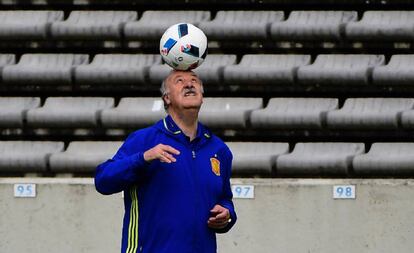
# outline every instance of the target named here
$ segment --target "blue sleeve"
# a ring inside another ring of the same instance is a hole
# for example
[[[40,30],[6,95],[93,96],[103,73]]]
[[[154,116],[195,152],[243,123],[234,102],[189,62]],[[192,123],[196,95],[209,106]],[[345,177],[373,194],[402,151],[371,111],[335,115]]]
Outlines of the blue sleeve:
[[[224,228],[216,230],[216,233],[225,233],[229,231],[234,225],[236,223],[237,217],[232,199],[233,195],[231,189],[230,181],[231,175],[231,169],[233,156],[229,149],[227,148],[223,155],[224,159],[223,170],[225,174],[224,173],[223,184],[223,195],[219,203],[218,204],[228,209],[230,213],[231,218],[231,222]]]
[[[142,171],[149,164],[144,160],[143,153],[144,153],[143,140],[135,133],[130,135],[117,152],[113,158],[108,160],[97,166],[95,174],[95,184],[96,190],[102,194],[107,195],[120,192],[129,188],[130,186],[138,181]]]

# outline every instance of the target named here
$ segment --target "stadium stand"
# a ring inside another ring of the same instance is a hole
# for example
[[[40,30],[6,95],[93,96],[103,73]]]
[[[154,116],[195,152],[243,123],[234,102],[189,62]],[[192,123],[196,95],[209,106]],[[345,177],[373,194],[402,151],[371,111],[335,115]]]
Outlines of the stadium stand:
[[[0,141],[0,172],[44,172],[47,170],[48,159],[50,155],[54,153],[63,151],[64,147],[64,142],[55,142],[45,141],[41,142],[35,141]]]
[[[414,55],[393,55],[387,65],[374,68],[372,75],[373,83],[377,85],[388,85],[392,86],[397,85],[412,85],[414,80],[413,76],[414,64]]]
[[[55,153],[50,156],[50,167],[52,172],[58,173],[67,172],[71,173],[76,172],[80,172],[93,173],[97,165],[103,161],[112,158],[123,142],[114,142],[86,141],[78,142],[70,142],[67,148],[64,152]]]
[[[23,127],[23,122],[25,119],[26,114],[28,110],[39,107],[41,102],[39,97],[0,97],[0,128],[19,128]]]

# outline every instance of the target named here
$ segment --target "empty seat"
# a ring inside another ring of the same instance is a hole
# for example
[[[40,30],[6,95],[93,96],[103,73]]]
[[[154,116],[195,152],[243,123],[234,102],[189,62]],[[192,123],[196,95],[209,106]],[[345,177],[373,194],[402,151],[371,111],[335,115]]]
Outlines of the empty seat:
[[[101,116],[102,125],[106,128],[136,128],[150,125],[156,122],[166,116],[163,102],[160,97],[136,98],[129,97],[127,98],[122,98],[119,103],[117,107],[108,109],[102,111]]]
[[[0,97],[0,128],[6,128],[23,127],[23,123],[26,111],[40,106],[40,98],[36,97]]]
[[[287,176],[347,176],[352,165],[352,160],[354,156],[364,153],[365,148],[363,143],[297,143],[294,148],[293,152],[278,157],[276,163],[276,170],[278,175]]]
[[[229,84],[264,84],[293,83],[295,78],[297,67],[310,64],[311,57],[308,55],[267,55],[255,54],[253,55],[244,55],[240,63],[236,65],[228,66],[224,68],[224,81]]]
[[[372,177],[377,176],[410,176],[414,175],[414,143],[373,143],[368,153],[356,156],[353,161],[353,169],[357,175],[363,175]]]
[[[232,152],[233,156],[232,173],[237,175],[252,174],[267,176],[271,175],[272,171],[272,167],[274,166],[276,159],[279,155],[289,153],[289,144],[287,143],[256,142],[228,142],[226,143]]]
[[[199,114],[199,120],[203,123],[209,127],[216,128],[242,128],[246,127],[247,122],[250,116],[251,111],[258,109],[263,107],[263,102],[262,98],[205,98]]]
[[[91,40],[114,39],[120,39],[121,37],[123,26],[126,22],[137,20],[137,12],[133,11],[72,11],[66,21],[54,22],[51,27],[51,34],[54,39],[60,39]]]
[[[404,128],[410,129],[414,129],[414,110],[408,110],[410,111],[405,111],[401,113],[401,123]]]
[[[45,103],[42,107],[34,109],[28,111],[27,116],[28,125],[32,127],[49,128],[81,128],[96,127],[98,124],[98,117],[100,111],[114,106],[114,98],[86,97],[51,97],[46,99]]]
[[[264,109],[253,111],[251,115],[251,123],[254,128],[271,128],[298,129],[303,128],[307,129],[316,128],[321,128],[325,124],[327,112],[338,108],[338,99],[328,98],[272,98]]]
[[[66,54],[24,54],[21,58],[18,64],[4,67],[3,72],[3,81],[11,83],[32,84],[36,85],[41,84],[58,85],[71,84],[72,80],[72,71],[75,66],[87,63],[89,59],[88,55]]]
[[[374,67],[384,64],[384,55],[318,55],[314,63],[308,66],[299,67],[297,74],[299,83],[304,84],[319,84],[342,85],[359,85],[368,84],[371,72]]]
[[[341,40],[342,36],[342,32],[348,22],[354,22],[357,18],[357,11],[292,11],[286,21],[273,23],[270,30],[272,39],[280,41],[280,40],[289,41],[314,40],[335,41]]]
[[[205,33],[210,40],[244,40],[267,39],[267,29],[271,23],[280,21],[284,19],[284,13],[281,11],[218,11],[214,19],[210,21],[201,22],[199,26]]]
[[[0,54],[0,78],[2,75],[2,71],[4,67],[8,65],[12,65],[15,64],[16,58],[15,60],[15,55],[11,54]]]
[[[161,64],[161,57],[158,55],[147,54],[149,55],[139,54],[135,55],[121,54],[97,54],[90,64],[78,66],[75,70],[75,82],[78,84],[130,84],[145,83],[145,77],[148,72],[148,68],[153,65]]]
[[[202,21],[210,20],[210,12],[206,11],[178,11],[145,11],[142,16],[138,21],[128,22],[125,26],[124,31],[126,39],[132,40],[136,39],[141,40],[159,40],[167,28],[177,23],[190,23],[197,26]]]
[[[16,11],[0,11],[0,36],[1,40],[9,40],[46,39],[48,34],[48,30],[51,24],[52,23],[63,19],[64,15],[63,11],[33,11],[20,10]]]
[[[61,153],[52,154],[50,158],[50,167],[53,172],[70,172],[74,173],[79,172],[87,172],[91,173],[95,171],[96,166],[114,156],[114,155],[122,144],[122,142],[111,142],[95,141],[97,142],[89,141],[80,142],[74,141],[76,142],[71,142],[65,151]]]
[[[414,37],[412,30],[414,23],[414,11],[365,11],[360,21],[348,24],[345,29],[346,37],[347,39],[357,41],[370,41],[368,40],[377,41],[411,41]]]
[[[397,129],[400,115],[403,111],[412,109],[414,105],[414,99],[408,98],[351,98],[346,100],[342,108],[338,110],[328,112],[327,117],[327,123],[329,128],[338,129],[391,129]]]
[[[194,72],[198,74],[203,83],[210,85],[211,84],[218,84],[222,81],[223,73],[223,69],[225,66],[234,65],[236,62],[236,55],[207,55],[206,59],[200,66],[193,70]],[[161,84],[162,82],[168,75],[172,69],[171,67],[165,64],[160,65],[153,65],[149,70],[149,76],[152,83],[157,84]]]
[[[397,85],[407,85],[409,86],[414,85],[414,55],[393,55],[387,65],[375,67],[372,74],[373,78],[373,83],[380,85],[390,85],[388,86]]]
[[[22,141],[0,141],[0,171],[15,172],[41,172],[47,170],[48,159],[51,154],[63,151],[64,147],[64,142],[54,142]]]

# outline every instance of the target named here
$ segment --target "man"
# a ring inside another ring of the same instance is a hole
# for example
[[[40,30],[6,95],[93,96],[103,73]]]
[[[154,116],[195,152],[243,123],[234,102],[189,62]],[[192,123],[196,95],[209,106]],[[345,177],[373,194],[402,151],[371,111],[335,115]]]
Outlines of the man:
[[[111,194],[124,191],[125,212],[123,226],[122,253],[140,252],[153,253],[216,253],[216,233],[226,233],[234,224],[237,218],[234,209],[230,184],[232,154],[227,146],[198,121],[198,115],[203,99],[203,86],[196,74],[191,71],[172,71],[163,83],[161,88],[162,96],[168,116],[151,127],[139,130],[131,134],[113,158],[98,166],[96,171],[95,184],[97,191],[103,194]]]

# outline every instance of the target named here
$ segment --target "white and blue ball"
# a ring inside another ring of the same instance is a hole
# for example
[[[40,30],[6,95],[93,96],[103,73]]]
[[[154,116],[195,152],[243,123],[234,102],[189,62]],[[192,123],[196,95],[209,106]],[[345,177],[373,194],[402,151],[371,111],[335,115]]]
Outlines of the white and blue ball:
[[[196,68],[202,64],[207,54],[207,38],[203,31],[192,24],[186,23],[180,23],[170,26],[164,33],[160,41],[160,53],[163,59],[168,65],[177,70],[190,70]]]

